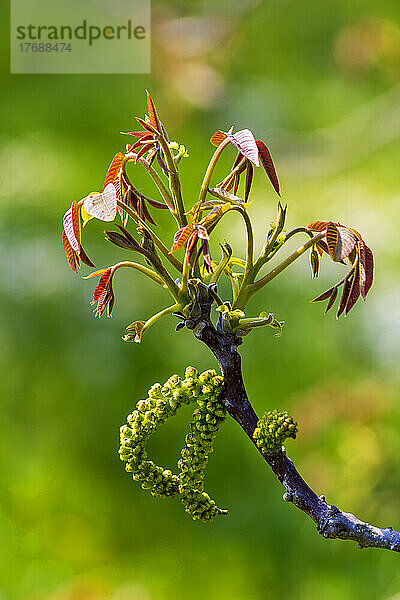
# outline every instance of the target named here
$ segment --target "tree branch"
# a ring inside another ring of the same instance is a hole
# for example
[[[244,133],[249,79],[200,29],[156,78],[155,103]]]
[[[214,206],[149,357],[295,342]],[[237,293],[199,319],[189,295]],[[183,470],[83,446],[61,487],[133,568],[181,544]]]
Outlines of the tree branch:
[[[185,323],[188,328],[193,330],[194,335],[210,349],[216,358],[224,378],[224,392],[227,409],[231,417],[236,420],[258,450],[285,489],[283,499],[293,504],[308,515],[317,525],[317,530],[324,538],[352,540],[358,543],[360,549],[369,547],[380,548],[400,552],[400,532],[394,530],[390,527],[380,528],[361,521],[352,514],[342,511],[335,506],[327,503],[324,496],[319,496],[311,489],[298,472],[292,460],[287,456],[284,447],[280,453],[267,454],[257,448],[253,435],[259,419],[248,398],[243,381],[241,366],[241,358],[236,348],[243,341],[230,334],[224,334],[214,327],[210,319],[211,299],[204,303],[204,289],[202,295],[203,303],[199,294],[197,303],[200,308],[200,316],[187,319]]]

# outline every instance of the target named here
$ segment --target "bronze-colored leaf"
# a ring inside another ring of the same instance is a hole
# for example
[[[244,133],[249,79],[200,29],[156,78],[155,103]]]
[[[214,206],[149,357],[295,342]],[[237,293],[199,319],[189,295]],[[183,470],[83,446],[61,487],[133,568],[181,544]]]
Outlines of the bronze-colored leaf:
[[[147,89],[146,92],[147,104],[148,110],[148,114],[150,122],[150,123],[157,131],[161,133],[161,129],[156,109],[152,99]]]
[[[169,253],[172,253],[183,247],[186,243],[192,233],[194,229],[194,225],[190,222],[188,225],[182,228],[175,233],[172,247]]]
[[[253,179],[253,175],[254,169],[252,163],[249,161],[245,161],[247,162],[246,169],[245,191],[244,194],[244,200],[246,203],[248,199],[250,194]]]
[[[317,302],[325,300],[331,297],[331,296],[334,292],[336,288],[336,286],[333,286],[333,287],[329,289],[316,298],[311,301],[313,302]]]
[[[357,301],[360,296],[360,281],[359,270],[356,266],[356,271],[354,275],[350,293],[346,305],[345,313],[346,316],[353,307]]]
[[[62,241],[65,254],[68,264],[75,273],[80,266],[80,261],[79,256],[73,249],[69,242],[66,234],[63,229],[62,236]]]
[[[119,183],[119,174],[126,160],[125,154],[119,152],[115,154],[115,155],[108,169],[103,186],[103,191],[109,183],[113,183],[117,191],[117,195],[120,200],[121,198],[121,193]]]
[[[78,203],[75,201],[73,201],[71,207],[66,212],[63,217],[63,223],[64,231],[70,245],[75,252],[79,254],[80,248],[80,244],[81,234],[80,230],[79,209]]]
[[[331,308],[335,302],[336,299],[338,294],[338,289],[339,288],[335,287],[333,292],[331,295],[326,308],[325,311],[326,314]]]
[[[259,156],[264,169],[274,188],[277,194],[280,195],[280,188],[278,179],[277,175],[271,155],[266,145],[260,140],[256,140],[256,144],[258,149]]]
[[[99,300],[99,299],[106,289],[109,283],[112,276],[112,268],[110,267],[105,270],[101,276],[99,281],[94,291],[93,296],[93,303]]]
[[[218,146],[226,139],[227,135],[226,133],[221,131],[222,130],[217,130],[212,136],[210,139],[210,141],[214,146]]]
[[[363,242],[360,245],[360,286],[362,298],[365,299],[372,285],[373,281],[374,261],[373,254],[370,248]]]
[[[328,220],[327,222],[323,221],[315,221],[307,225],[307,229],[311,230],[312,231],[321,232],[327,229],[328,226],[330,222]]]
[[[335,255],[337,247],[339,236],[339,232],[337,226],[333,223],[329,221],[326,231],[326,240],[328,248],[329,254],[332,260],[335,260]]]
[[[343,312],[346,306],[352,287],[352,282],[354,278],[354,274],[352,273],[346,277],[344,284],[341,298],[340,302],[336,316],[338,319]]]

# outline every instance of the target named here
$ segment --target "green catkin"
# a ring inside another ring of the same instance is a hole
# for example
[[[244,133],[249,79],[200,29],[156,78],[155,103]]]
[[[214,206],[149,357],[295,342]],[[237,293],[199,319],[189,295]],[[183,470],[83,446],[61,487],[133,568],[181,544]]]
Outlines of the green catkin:
[[[149,491],[155,497],[165,498],[179,495],[187,513],[191,515],[193,519],[205,522],[210,521],[218,515],[229,512],[217,507],[215,502],[204,490],[204,477],[209,455],[213,450],[213,442],[218,432],[219,427],[225,419],[226,411],[222,398],[223,380],[213,369],[200,374],[194,367],[187,367],[183,381],[178,375],[171,376],[163,386],[156,382],[149,390],[147,399],[138,401],[135,409],[127,418],[127,424],[120,427],[120,459],[126,463],[125,469],[132,474],[133,479],[141,484],[142,488]],[[178,462],[179,474],[174,474],[169,470],[154,464],[147,456],[145,446],[149,438],[170,416],[174,416],[181,406],[196,402],[199,407],[194,411],[189,433],[186,437],[186,444],[181,453],[181,457]]]
[[[296,438],[297,430],[297,424],[289,414],[285,411],[274,410],[267,411],[258,422],[253,435],[257,445],[263,452],[270,454],[280,452],[284,443],[287,438]]]

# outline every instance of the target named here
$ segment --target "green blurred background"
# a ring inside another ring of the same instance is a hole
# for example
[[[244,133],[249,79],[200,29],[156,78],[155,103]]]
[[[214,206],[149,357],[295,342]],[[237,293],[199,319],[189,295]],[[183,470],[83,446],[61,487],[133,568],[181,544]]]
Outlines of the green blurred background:
[[[165,306],[164,292],[132,273],[120,273],[116,282],[117,302],[113,319],[94,320],[89,303],[94,283],[73,275],[66,265],[60,243],[60,218],[71,202],[100,187],[112,155],[125,146],[119,131],[134,129],[133,115],[145,113],[144,87],[151,90],[171,137],[186,145],[191,156],[181,167],[187,205],[194,200],[211,150],[208,139],[216,128],[249,127],[269,144],[276,164],[291,227],[319,219],[339,220],[360,230],[376,254],[376,280],[365,307],[360,301],[347,319],[337,320],[309,301],[336,280],[341,267],[324,263],[320,280],[310,280],[307,258],[277,279],[250,305],[251,311],[270,310],[287,323],[281,340],[274,340],[270,330],[255,331],[242,348],[248,392],[258,413],[273,406],[290,410],[299,420],[300,435],[287,449],[309,483],[332,502],[373,523],[400,528],[399,292],[400,6],[397,0],[328,0],[324,2],[283,0],[153,1],[152,75],[9,75],[7,36],[2,37],[1,152],[1,277],[0,348],[2,415],[0,466],[0,600],[152,600],[181,599],[258,600],[288,597],[294,600],[381,599],[400,597],[399,555],[383,551],[359,550],[351,543],[322,540],[309,518],[281,500],[282,489],[234,422],[228,421],[220,433],[208,470],[208,486],[221,506],[230,507],[229,515],[205,526],[188,519],[178,501],[155,501],[131,482],[118,458],[118,427],[150,385],[192,364],[202,369],[216,366],[212,357],[187,331],[174,334],[175,319],[167,319],[149,331],[141,346],[120,341],[125,325]],[[260,170],[250,211],[256,223],[259,243],[276,210],[276,195]],[[172,466],[178,457],[190,412],[170,422],[151,447],[157,457]],[[85,231],[85,248],[99,268],[116,261],[119,252],[103,242],[102,225],[91,222]],[[242,223],[230,215],[222,232],[238,255],[243,241]],[[138,169],[136,183],[154,193]],[[3,31],[9,26],[4,12]]]

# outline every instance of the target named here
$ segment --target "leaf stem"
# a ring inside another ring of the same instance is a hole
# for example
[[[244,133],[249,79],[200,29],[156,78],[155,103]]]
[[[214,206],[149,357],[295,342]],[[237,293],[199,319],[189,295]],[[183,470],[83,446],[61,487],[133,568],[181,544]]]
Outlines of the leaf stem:
[[[204,176],[200,191],[198,204],[201,206],[205,199],[207,194],[213,172],[220,156],[222,152],[225,148],[230,142],[229,138],[227,138],[221,142],[221,143],[216,149],[210,161]]]

